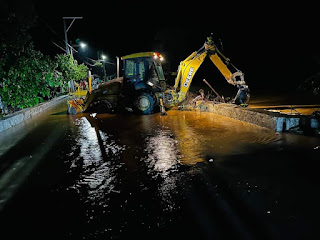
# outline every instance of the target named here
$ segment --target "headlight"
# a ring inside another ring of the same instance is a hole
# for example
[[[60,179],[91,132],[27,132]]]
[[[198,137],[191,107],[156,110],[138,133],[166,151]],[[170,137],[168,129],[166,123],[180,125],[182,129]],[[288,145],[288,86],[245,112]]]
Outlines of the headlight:
[[[147,84],[152,87],[155,85],[152,83],[153,82],[148,81],[147,80]]]

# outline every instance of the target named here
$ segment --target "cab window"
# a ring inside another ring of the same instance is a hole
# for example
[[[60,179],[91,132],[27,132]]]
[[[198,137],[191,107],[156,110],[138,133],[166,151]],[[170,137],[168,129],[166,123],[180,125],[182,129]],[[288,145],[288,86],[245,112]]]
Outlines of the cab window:
[[[145,76],[145,65],[143,60],[139,62],[138,67],[139,65],[139,69],[140,79],[142,79],[143,80]]]
[[[157,71],[159,78],[159,80],[165,80],[165,79],[162,67],[160,63],[156,63]]]
[[[136,71],[135,62],[134,60],[126,60],[125,69],[125,77],[131,78],[132,77],[136,75]]]

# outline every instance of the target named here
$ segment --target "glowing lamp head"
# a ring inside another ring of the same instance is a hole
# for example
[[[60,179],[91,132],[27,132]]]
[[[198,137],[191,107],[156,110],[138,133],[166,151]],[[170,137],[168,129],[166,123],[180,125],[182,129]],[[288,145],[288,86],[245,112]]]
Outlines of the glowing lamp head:
[[[159,59],[161,61],[165,60],[164,59],[162,55],[160,53],[154,52],[153,55],[154,60],[155,59]]]
[[[81,48],[84,48],[82,49],[86,48],[87,44],[83,42],[79,42],[81,43],[79,44]]]
[[[154,59],[158,59],[158,57],[157,53],[153,53],[153,57]]]

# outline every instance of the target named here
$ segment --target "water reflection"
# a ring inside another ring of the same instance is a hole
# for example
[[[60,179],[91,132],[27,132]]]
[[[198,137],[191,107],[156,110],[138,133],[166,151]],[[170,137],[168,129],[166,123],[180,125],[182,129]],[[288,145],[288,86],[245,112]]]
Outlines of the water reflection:
[[[170,130],[175,137],[178,143],[178,150],[181,154],[180,163],[190,165],[204,161],[207,155],[220,156],[247,152],[250,147],[263,144],[262,145],[278,141],[281,137],[280,135],[272,131],[249,124],[231,119],[226,117],[210,113],[189,112],[169,111],[168,116],[158,118],[160,125]]]
[[[178,152],[177,145],[178,141],[174,139],[172,133],[167,130],[160,130],[155,132],[153,136],[146,138],[146,147],[145,151],[147,154],[146,160],[151,173],[160,173],[162,177],[167,176],[169,170],[173,168],[179,161],[180,155],[179,157]]]
[[[178,152],[178,142],[172,135],[171,131],[167,130],[157,130],[154,134],[146,139],[146,146],[145,151],[146,155],[143,159],[146,164],[148,168],[148,174],[152,176],[152,178],[159,180],[159,178],[161,179],[158,188],[158,196],[160,196],[162,206],[165,211],[169,210],[170,211],[174,210],[176,206],[174,198],[176,191],[177,185],[177,181],[179,174],[172,174],[177,171],[177,167],[180,161],[180,156]]]
[[[92,127],[91,126],[88,120],[84,117],[80,118],[82,119],[77,119],[76,123],[79,127],[79,137],[77,140],[80,147],[80,155],[83,159],[83,163],[85,168],[89,165],[99,162],[102,160],[102,155],[101,150],[99,146],[96,130]]]
[[[170,111],[166,117],[162,117],[158,114],[145,116],[127,115],[117,115],[99,114],[94,116],[84,115],[73,122],[77,132],[76,140],[79,153],[72,156],[71,172],[77,172],[78,176],[71,188],[76,189],[83,201],[88,204],[86,215],[88,222],[99,221],[103,218],[104,213],[114,216],[123,215],[122,224],[124,228],[127,223],[126,215],[133,217],[132,213],[140,210],[139,205],[144,212],[154,211],[154,206],[144,198],[156,199],[158,215],[156,224],[147,218],[142,220],[143,224],[148,221],[150,225],[164,224],[168,217],[162,219],[162,214],[167,212],[171,214],[180,209],[181,187],[189,175],[197,174],[184,171],[199,162],[205,162],[208,155],[217,157],[234,153],[240,153],[248,151],[248,146],[256,144],[265,144],[275,141],[280,137],[272,132],[213,114],[189,112]],[[95,212],[90,211],[95,205]],[[114,205],[121,207],[115,210]],[[102,214],[96,214],[98,210]],[[113,226],[114,222],[108,224]]]
[[[293,240],[305,235],[305,239],[313,239],[317,229],[315,223],[318,218],[315,208],[320,200],[314,192],[317,187],[317,164],[320,157],[320,145],[319,138],[283,134],[279,134],[213,114],[189,112],[168,111],[168,117],[162,117],[157,114],[147,116],[99,114],[91,117],[87,114],[77,116],[51,115],[43,120],[44,124],[39,124],[32,136],[26,136],[18,150],[29,158],[29,152],[50,149],[44,156],[41,164],[28,174],[28,181],[20,186],[21,191],[2,214],[3,235],[10,235],[12,239],[21,239],[14,236],[18,228],[24,237],[37,235],[57,239],[128,239],[139,234],[140,239],[155,237],[161,239],[169,238],[187,239],[197,233],[197,239],[209,239],[207,233],[216,233],[219,239],[282,239],[284,235]],[[47,137],[54,142],[50,134],[52,129],[60,129],[57,139],[61,140],[52,146],[43,147]],[[10,150],[6,157],[16,157],[16,151]],[[253,238],[248,237],[246,230],[254,234]],[[208,154],[214,161],[206,163]],[[65,103],[58,112],[65,111]],[[242,226],[248,227],[242,232]],[[35,232],[33,226],[38,226]],[[18,171],[18,175],[24,172]]]
[[[177,112],[173,112],[171,116],[169,113],[168,117],[161,117],[159,120],[162,126],[167,127],[172,133],[175,137],[178,148],[177,148],[181,155],[180,160],[181,163],[184,164],[192,165],[198,162],[205,161],[201,156],[202,149],[203,143],[203,137],[197,134],[192,125],[194,125],[198,122],[191,122],[194,124],[188,124],[188,121],[192,121],[192,118],[188,120],[188,116],[186,116],[183,112],[180,116]]]
[[[113,137],[92,126],[86,117],[83,117],[75,120],[75,125],[77,125],[79,133],[76,141],[80,151],[79,155],[72,161],[71,170],[79,171],[79,176],[74,185],[71,187],[82,193],[82,197],[84,197],[85,201],[90,201],[90,203],[99,205],[104,204],[107,194],[114,190],[115,193],[115,185],[118,180],[116,177],[116,170],[122,165],[109,161],[117,158],[114,156],[119,156],[124,149],[124,147],[119,145],[110,137]]]

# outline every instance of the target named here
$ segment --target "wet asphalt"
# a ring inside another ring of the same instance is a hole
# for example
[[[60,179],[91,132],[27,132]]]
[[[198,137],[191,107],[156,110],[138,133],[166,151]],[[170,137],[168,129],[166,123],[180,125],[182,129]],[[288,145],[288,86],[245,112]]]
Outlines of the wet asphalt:
[[[317,164],[320,158],[320,139],[316,137],[277,133],[210,113],[168,111],[168,116],[153,115],[143,116],[128,114],[83,114],[76,116],[66,115],[66,104],[61,104],[0,135],[0,217],[1,239],[17,239],[37,237],[46,239],[155,239],[319,239],[318,225],[319,205]]]

